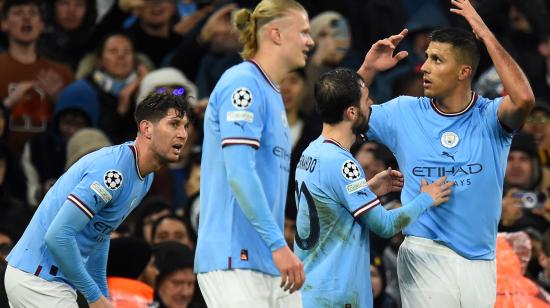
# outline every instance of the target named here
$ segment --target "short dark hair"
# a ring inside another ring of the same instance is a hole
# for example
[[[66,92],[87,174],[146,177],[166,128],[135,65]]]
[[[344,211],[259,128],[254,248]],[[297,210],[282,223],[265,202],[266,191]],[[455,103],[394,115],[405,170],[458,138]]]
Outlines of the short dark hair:
[[[98,59],[102,57],[107,41],[111,38],[117,36],[119,36],[129,41],[135,53],[135,44],[131,37],[129,36],[125,33],[121,31],[114,31],[102,37],[101,36],[100,42],[96,49],[95,50],[95,54]],[[135,60],[135,55],[134,57],[134,62]]]
[[[43,1],[39,0],[5,0],[2,6],[1,13],[1,17],[4,21],[7,17],[11,8],[15,6],[26,5],[35,5],[38,7],[40,14],[41,19],[43,19],[44,15],[43,13],[44,9],[43,5]]]
[[[472,32],[460,28],[452,27],[448,27],[435,30],[431,32],[430,37],[432,42],[448,43],[458,50],[458,51],[463,57],[466,63],[471,64],[473,72],[472,76],[474,75],[478,67],[480,56],[480,49],[477,41]]]
[[[165,93],[151,93],[137,105],[135,112],[135,120],[138,126],[142,120],[147,120],[153,122],[157,122],[164,117],[165,117],[170,109],[175,109],[179,117],[187,116],[189,107],[189,104],[185,96],[177,96],[167,92]]]
[[[339,68],[327,72],[321,75],[314,88],[314,93],[317,104],[317,110],[321,117],[324,123],[332,124],[336,124],[342,121],[345,109],[351,106],[358,106],[362,95],[361,89],[362,77],[352,70],[345,68]]]

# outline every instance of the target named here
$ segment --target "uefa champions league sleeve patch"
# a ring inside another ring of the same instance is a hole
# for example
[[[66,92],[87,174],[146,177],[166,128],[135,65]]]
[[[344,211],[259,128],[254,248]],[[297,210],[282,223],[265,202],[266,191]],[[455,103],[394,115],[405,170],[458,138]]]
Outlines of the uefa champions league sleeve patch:
[[[241,110],[249,108],[252,103],[253,96],[250,90],[246,88],[242,87],[234,91],[232,95],[232,105],[236,108]]]
[[[104,183],[106,187],[112,190],[114,190],[119,189],[123,182],[123,177],[122,173],[116,170],[110,170],[105,173],[104,178]]]
[[[359,168],[355,163],[355,162],[351,160],[347,160],[343,163],[342,168],[342,175],[343,175],[345,179],[352,181],[359,179],[361,175]]]

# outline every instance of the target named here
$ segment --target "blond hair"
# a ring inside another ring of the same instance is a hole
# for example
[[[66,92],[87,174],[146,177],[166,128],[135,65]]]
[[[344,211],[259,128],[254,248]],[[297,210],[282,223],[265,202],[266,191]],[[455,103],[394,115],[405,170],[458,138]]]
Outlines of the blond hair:
[[[262,0],[255,8],[253,11],[246,9],[239,9],[234,16],[233,21],[234,26],[240,31],[239,40],[243,45],[243,49],[240,55],[245,60],[249,59],[255,55],[258,49],[258,45],[257,32],[261,27],[270,22],[285,15],[286,12],[291,9],[295,9],[305,11],[304,6],[293,0]]]

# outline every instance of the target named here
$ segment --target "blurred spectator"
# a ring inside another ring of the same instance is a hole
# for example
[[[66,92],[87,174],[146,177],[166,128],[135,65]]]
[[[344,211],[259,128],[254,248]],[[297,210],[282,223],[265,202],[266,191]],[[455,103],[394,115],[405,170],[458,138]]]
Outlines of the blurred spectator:
[[[46,2],[46,25],[45,30],[39,40],[38,49],[40,54],[70,66],[74,70],[76,70],[78,63],[91,46],[90,39],[97,15],[96,8],[96,0],[54,0]]]
[[[528,227],[533,227],[540,232],[544,232],[548,226],[549,222],[545,218],[542,211],[546,200],[546,194],[540,190],[539,184],[541,183],[542,172],[537,150],[533,137],[531,135],[518,133],[514,136],[509,153],[505,177],[505,195],[503,199],[501,221],[498,230],[510,232],[524,230]]]
[[[321,74],[333,68],[342,67],[356,69],[363,63],[363,55],[352,48],[351,35],[351,31],[348,20],[339,13],[332,11],[326,11],[314,17],[310,22],[311,30],[311,36],[315,43],[313,52],[306,66],[307,85],[306,92],[306,98],[302,106],[302,110],[309,114],[313,113],[314,105],[313,90],[315,82]]]
[[[243,61],[239,54],[241,47],[239,40],[239,33],[236,28],[232,26],[230,18],[233,6],[229,5],[213,13],[221,16],[217,19],[218,25],[209,32],[203,34],[202,38],[208,42],[208,48],[202,57],[198,70],[196,79],[199,92],[199,99],[208,98],[214,87],[221,76],[228,68]]]
[[[20,199],[14,196],[9,188],[9,183],[15,180],[13,162],[10,158],[7,147],[0,140],[0,225],[13,241],[17,241],[22,234],[32,215],[30,208]]]
[[[158,308],[169,307],[187,307],[191,308],[206,307],[198,289],[195,274],[193,273],[194,259],[193,252],[185,245],[175,242],[165,242],[154,246],[154,253],[157,267],[159,271],[156,282],[155,293],[155,298],[159,305]]]
[[[190,227],[192,241],[197,243],[198,228],[200,209],[200,179],[201,157],[201,152],[192,155],[190,166],[189,176],[184,186],[185,193],[188,197],[187,203],[183,209],[183,215],[185,223]]]
[[[543,166],[550,167],[550,106],[545,102],[539,100],[531,112],[526,123],[522,129],[523,132],[530,134],[534,137],[539,153],[539,157]]]
[[[7,33],[9,44],[8,50],[0,55],[0,96],[3,100],[3,104],[10,112],[8,132],[8,144],[15,157],[19,158],[24,143],[35,134],[46,130],[47,123],[51,116],[54,103],[60,91],[75,78],[69,68],[39,55],[37,51],[37,41],[44,28],[41,7],[42,2],[37,0],[6,0],[2,8],[2,30]]]
[[[496,253],[497,277],[497,295],[496,302],[494,307],[498,308],[515,307],[548,307],[550,298],[545,291],[523,275],[529,258],[530,251],[530,246],[529,237],[523,232],[516,232],[514,233],[499,233],[497,237]]]
[[[153,224],[158,218],[173,214],[173,207],[161,197],[155,196],[147,196],[142,202],[137,208],[137,209],[131,216],[134,222],[134,236],[142,238],[149,243],[151,243],[152,228]]]
[[[169,215],[158,218],[154,223],[152,227],[151,244],[158,244],[162,242],[173,241],[187,246],[192,250],[194,250],[195,245],[190,236],[189,232],[189,228],[181,218],[175,215]]]
[[[395,78],[392,85],[392,97],[396,97],[404,95],[408,96],[419,97],[424,96],[423,81],[423,75],[420,71],[411,70],[400,75]]]
[[[147,67],[136,60],[133,43],[126,35],[116,33],[111,35],[106,38],[97,51],[95,69],[86,77],[86,81],[90,83],[96,91],[99,98],[100,106],[100,114],[98,127],[105,132],[113,144],[126,142],[135,138],[137,129],[133,116],[134,104],[134,98],[142,78],[148,71]]]
[[[372,292],[373,300],[373,308],[397,308],[398,306],[396,302],[386,291],[386,273],[383,261],[381,257],[375,254],[371,253],[370,257],[371,261],[370,271]]]
[[[134,13],[137,15],[138,21],[126,31],[127,34],[135,44],[136,51],[146,54],[153,62],[156,68],[161,67],[166,56],[173,52],[182,40],[182,36],[174,32],[173,27],[174,22],[178,19],[175,0],[143,0],[141,5],[134,8]]]
[[[69,140],[67,144],[66,155],[66,163],[64,168],[65,172],[68,169],[76,162],[85,155],[105,147],[112,145],[105,134],[101,130],[94,128],[83,128],[75,133]]]
[[[318,117],[306,115],[300,110],[306,98],[306,75],[304,69],[297,69],[288,73],[281,82],[280,87],[281,94],[287,115],[287,119],[290,130],[291,144],[289,181],[287,195],[285,213],[285,238],[292,249],[296,225],[295,221],[297,212],[295,200],[295,182],[294,177],[297,165],[303,152],[307,147],[309,143],[318,137],[322,128],[322,124]]]
[[[231,12],[236,9],[236,4],[230,4],[222,7],[212,13],[205,21],[200,23],[187,33],[171,57],[170,65],[178,69],[186,75],[190,80],[197,80],[200,63],[203,56],[209,52],[211,43],[215,37],[226,37],[232,30],[230,19]]]
[[[79,80],[66,87],[60,94],[54,108],[54,113],[46,132],[39,133],[25,144],[21,161],[28,185],[27,202],[32,206],[37,206],[45,194],[65,170],[67,145],[68,140],[78,131],[83,128],[97,125],[99,116],[99,102],[96,94],[92,87],[85,81]]]
[[[142,239],[131,237],[123,237],[111,240],[107,265],[107,282],[109,290],[110,301],[114,308],[147,308],[152,305],[154,298],[154,291],[153,287],[139,280],[145,271],[148,264],[152,262],[153,256],[152,249],[150,245]]]
[[[543,234],[542,241],[542,245],[541,250],[538,256],[539,263],[543,270],[538,273],[537,279],[537,283],[542,287],[548,292],[550,292],[550,230],[548,230]]]

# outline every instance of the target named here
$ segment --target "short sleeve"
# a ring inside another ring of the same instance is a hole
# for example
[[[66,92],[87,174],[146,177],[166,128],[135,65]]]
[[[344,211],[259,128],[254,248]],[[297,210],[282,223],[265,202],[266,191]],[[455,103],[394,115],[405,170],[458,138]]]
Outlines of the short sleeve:
[[[68,200],[76,206],[91,220],[102,208],[115,201],[120,194],[125,184],[125,176],[121,168],[117,168],[111,164],[105,163],[103,159],[91,163],[84,172],[80,181],[68,196]]]
[[[371,109],[371,113],[369,121],[369,129],[367,133],[368,139],[377,141],[386,145],[391,149],[396,148],[396,131],[395,124],[397,121],[399,109],[399,98],[397,98],[379,105],[373,105]]]
[[[481,98],[486,100],[483,110],[483,117],[487,122],[489,126],[495,135],[498,136],[507,138],[511,137],[513,132],[508,128],[503,125],[500,121],[498,117],[498,111],[500,107],[504,100],[503,96],[493,100],[489,100]]]
[[[334,195],[334,201],[342,205],[357,219],[371,209],[380,204],[380,202],[375,194],[368,188],[366,179],[360,166],[356,160],[342,155],[340,159],[335,159],[327,166],[323,175],[323,181],[328,184],[329,189]]]
[[[222,147],[235,144],[242,144],[251,146],[259,149],[261,136],[264,124],[264,104],[265,96],[262,92],[256,81],[251,79],[251,77],[245,77],[241,80],[236,80],[217,94],[217,99],[220,100],[219,118]]]

